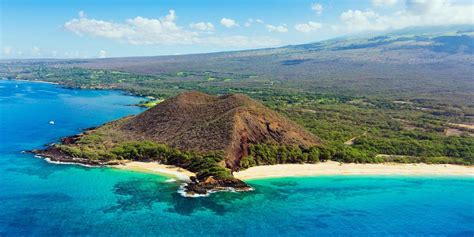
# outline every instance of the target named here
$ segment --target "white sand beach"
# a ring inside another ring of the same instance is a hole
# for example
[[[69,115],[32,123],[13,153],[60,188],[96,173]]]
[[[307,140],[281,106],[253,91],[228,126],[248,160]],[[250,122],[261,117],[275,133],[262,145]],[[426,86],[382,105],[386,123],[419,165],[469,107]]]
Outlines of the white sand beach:
[[[116,168],[137,171],[141,172],[154,173],[172,177],[178,180],[187,182],[190,181],[190,177],[195,175],[194,173],[182,168],[171,165],[166,165],[155,162],[142,162],[132,161],[121,165],[117,165],[111,166]]]
[[[474,166],[468,166],[444,164],[403,164],[393,163],[371,164],[340,163],[331,161],[314,164],[285,164],[261,166],[254,167],[238,172],[234,172],[235,177],[242,180],[277,177],[307,176],[330,175],[435,175],[472,176],[474,179]],[[157,174],[169,176],[181,181],[189,181],[191,176],[196,176],[193,172],[175,166],[160,164],[156,162],[138,162],[134,161],[121,165],[112,166],[116,168]]]
[[[450,165],[438,164],[434,165],[428,164],[399,164],[393,163],[371,164],[340,163],[331,161],[314,164],[285,164],[253,167],[239,172],[234,172],[234,176],[239,179],[245,180],[254,179],[276,177],[306,176],[329,175],[445,175],[468,176],[474,177],[474,166]]]

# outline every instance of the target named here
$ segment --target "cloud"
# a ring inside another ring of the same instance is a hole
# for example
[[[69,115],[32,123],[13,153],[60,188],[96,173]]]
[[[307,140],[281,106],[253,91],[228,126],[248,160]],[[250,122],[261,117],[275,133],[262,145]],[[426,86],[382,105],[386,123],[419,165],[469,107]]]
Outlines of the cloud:
[[[309,21],[308,23],[298,24],[297,23],[294,27],[297,31],[305,33],[308,33],[319,29],[322,28],[322,24],[320,23]]]
[[[369,10],[365,11],[355,10],[349,10],[342,13],[340,17],[341,20],[348,30],[353,31],[376,30],[384,30],[387,26],[388,20],[373,11]]]
[[[269,24],[267,24],[266,27],[269,32],[273,32],[284,33],[288,32],[288,27],[287,29],[286,25],[282,25],[276,26]]]
[[[474,17],[472,17],[474,10],[473,4],[455,4],[442,0],[406,0],[405,4],[405,8],[390,15],[382,15],[370,10],[361,11],[359,10],[348,10],[339,15],[343,26],[335,26],[339,31],[344,32],[375,31],[401,29],[407,27],[426,26],[436,26],[462,24],[474,24]]]
[[[128,19],[125,23],[117,23],[106,21],[85,18],[73,19],[64,24],[64,28],[78,35],[82,36],[86,35],[96,37],[107,38],[138,45],[167,44],[175,44],[178,42],[181,44],[188,44],[192,43],[197,35],[197,33],[184,30],[183,28],[176,25],[175,22],[176,16],[174,11],[170,10],[168,14],[164,17],[159,19],[151,19],[138,16],[132,19]]]
[[[406,0],[405,4],[408,11],[417,14],[424,14],[428,13],[432,11],[442,11],[444,7],[448,7],[448,8],[452,5],[447,2],[443,0]]]
[[[106,58],[107,56],[107,51],[103,50],[100,50],[98,54],[98,57],[101,58]]]
[[[323,10],[323,6],[321,4],[317,3],[314,3],[311,5],[311,9],[319,15],[322,14]]]
[[[220,22],[221,24],[222,25],[228,28],[239,27],[239,26],[236,22],[235,20],[227,18],[222,18]]]
[[[249,18],[244,24],[245,27],[249,27],[253,24],[254,20],[253,18]]]
[[[79,18],[83,18],[86,17],[85,12],[81,10],[81,11],[78,12],[78,14]]]
[[[372,0],[372,4],[376,6],[392,6],[396,4],[397,2],[398,4],[398,0]]]
[[[6,47],[3,47],[3,54],[6,56],[8,56],[13,53],[13,51],[12,47],[8,46],[4,46]]]
[[[250,18],[245,22],[244,26],[247,27],[249,27],[253,25],[254,23],[259,24],[264,24],[264,21],[260,19],[256,19]]]
[[[200,22],[196,23],[192,23],[190,24],[190,28],[197,30],[204,31],[213,31],[215,29],[213,24],[209,22]]]
[[[41,51],[39,47],[35,46],[33,46],[31,50],[31,55],[34,56],[41,56]]]
[[[85,37],[93,37],[109,39],[124,43],[136,45],[189,45],[193,44],[208,45],[242,48],[259,47],[267,47],[281,45],[279,40],[267,37],[251,37],[236,35],[232,36],[215,36],[211,37],[199,29],[210,29],[214,26],[210,23],[200,22],[189,26],[194,29],[199,28],[195,31],[190,30],[176,24],[176,16],[175,11],[171,10],[166,16],[158,19],[152,19],[139,16],[132,19],[128,19],[122,23],[92,19],[85,17],[68,21],[64,24],[64,28],[68,31],[75,33],[77,35]],[[233,25],[238,25],[232,19]],[[223,22],[229,23],[227,20]]]

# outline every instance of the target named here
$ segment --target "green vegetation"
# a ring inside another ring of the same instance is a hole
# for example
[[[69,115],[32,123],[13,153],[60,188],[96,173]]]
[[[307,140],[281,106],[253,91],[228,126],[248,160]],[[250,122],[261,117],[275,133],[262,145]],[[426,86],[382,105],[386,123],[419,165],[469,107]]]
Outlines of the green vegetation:
[[[247,94],[292,119],[322,139],[333,154],[326,154],[321,150],[321,160],[329,159],[347,162],[384,162],[377,154],[407,156],[403,159],[390,161],[404,162],[408,159],[414,162],[439,162],[473,164],[474,154],[474,133],[468,129],[463,129],[460,136],[446,136],[445,129],[453,126],[449,123],[472,123],[470,107],[438,103],[431,99],[416,99],[401,95],[396,99],[377,96],[350,96],[343,93],[324,93],[316,91],[299,91],[276,84],[272,86],[265,85],[265,81],[257,78],[244,80],[250,84],[230,85],[225,84],[227,79],[212,75],[215,80],[208,81],[212,73],[179,72],[159,77],[138,75],[112,71],[74,68],[58,68],[40,67],[37,69],[31,68],[15,74],[17,78],[43,80],[62,83],[66,86],[84,88],[105,88],[122,89],[131,93],[162,98],[168,98],[184,90],[198,90],[213,94],[219,94],[236,92]],[[249,157],[241,161],[243,167],[264,164],[309,162],[304,151],[292,151],[300,156],[294,154],[287,161],[284,155],[273,160],[263,156],[257,155],[254,163]],[[150,100],[143,104],[151,108],[162,100]],[[98,159],[90,150],[85,149],[82,153],[89,154],[92,159]],[[86,136],[90,143],[97,142],[99,138],[92,136]],[[176,75],[187,76],[188,80],[178,80]],[[352,144],[348,145],[343,144],[352,139]],[[111,156],[111,154],[102,154],[99,156]]]
[[[327,147],[339,152],[333,160],[340,160],[346,162],[363,162],[347,158],[346,153],[353,154],[366,162],[382,162],[383,160],[376,158],[376,154],[399,155],[410,157],[416,164],[421,158],[430,163],[437,163],[436,159],[440,157],[449,157],[449,163],[464,164],[474,164],[474,138],[469,134],[462,136],[447,136],[443,131],[449,126],[443,121],[454,118],[430,114],[427,110],[421,111],[415,108],[396,105],[389,107],[385,105],[376,105],[377,101],[366,100],[369,105],[363,104],[338,103],[334,104],[317,104],[306,106],[302,109],[292,106],[280,110],[293,120],[297,122],[327,142]],[[346,143],[352,140],[349,144]]]
[[[244,169],[255,166],[262,165],[269,165],[289,163],[315,163],[330,160],[347,163],[381,163],[385,162],[406,163],[451,164],[471,165],[474,164],[474,160],[471,158],[436,156],[399,156],[377,155],[373,152],[367,152],[361,149],[348,146],[341,146],[337,147],[329,146],[318,148],[314,147],[309,149],[302,149],[298,147],[292,147],[272,145],[262,144],[251,146],[249,155],[241,159],[240,166]]]
[[[143,101],[143,102],[138,104],[138,105],[143,107],[150,108],[155,106],[160,103],[164,101],[164,99],[157,99],[153,100]]]
[[[240,162],[240,166],[245,169],[253,166],[260,165],[270,165],[288,163],[316,163],[320,161],[320,151],[318,148],[302,149],[298,147],[292,146],[282,146],[274,145],[258,144],[256,145],[251,145],[249,151],[249,156],[243,157]]]
[[[203,154],[187,151],[181,151],[162,144],[157,144],[150,141],[132,141],[128,142],[122,142],[115,145],[110,149],[94,149],[85,145],[56,145],[57,148],[73,157],[95,160],[100,160],[104,162],[115,160],[153,161],[156,161],[165,164],[175,165],[197,173],[197,178],[200,179],[210,176],[217,178],[227,178],[231,177],[229,170],[218,164],[224,161],[223,155],[217,152],[213,153]]]
[[[5,78],[50,81],[72,88],[117,89],[136,95],[165,99],[187,90],[196,90],[211,94],[244,93],[290,118],[323,140],[326,149],[320,149],[318,155],[291,147],[276,147],[272,145],[252,146],[249,156],[240,161],[242,167],[264,164],[312,162],[319,160],[335,160],[343,162],[415,162],[474,164],[474,130],[465,127],[474,124],[474,87],[472,81],[472,45],[468,44],[473,37],[457,33],[448,37],[444,36],[414,35],[378,37],[366,39],[338,40],[273,49],[251,51],[220,53],[196,56],[169,56],[165,61],[158,58],[143,58],[130,65],[129,59],[102,60],[7,62],[0,64],[0,77]],[[70,152],[97,158],[93,151],[110,149],[116,142],[100,137],[86,136],[82,144],[86,148]],[[158,101],[146,101],[145,106],[154,106]],[[103,148],[97,147],[93,143],[105,144]],[[115,156],[114,152],[101,155]],[[83,69],[89,67],[105,69]]]

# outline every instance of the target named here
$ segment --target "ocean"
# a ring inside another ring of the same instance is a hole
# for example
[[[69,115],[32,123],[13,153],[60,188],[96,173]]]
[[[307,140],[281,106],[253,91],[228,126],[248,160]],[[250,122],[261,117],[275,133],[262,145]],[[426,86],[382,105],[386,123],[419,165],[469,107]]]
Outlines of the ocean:
[[[256,189],[252,192],[240,193],[222,192],[199,198],[185,198],[177,193],[178,184],[170,182],[168,177],[109,168],[91,168],[74,165],[52,164],[21,151],[42,147],[61,138],[124,116],[141,112],[142,108],[131,106],[143,99],[123,94],[119,91],[79,90],[66,89],[53,84],[12,81],[0,81],[0,236],[187,236],[191,235],[210,236],[474,236],[474,178],[466,177],[348,176],[331,176],[263,179],[248,181]]]

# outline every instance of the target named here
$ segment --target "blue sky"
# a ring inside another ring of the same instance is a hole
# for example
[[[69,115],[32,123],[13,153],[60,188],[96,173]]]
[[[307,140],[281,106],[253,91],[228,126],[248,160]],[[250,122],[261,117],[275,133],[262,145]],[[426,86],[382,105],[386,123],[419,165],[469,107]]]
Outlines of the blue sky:
[[[446,0],[305,0],[242,0],[228,1],[206,0],[202,1],[164,0],[73,0],[1,0],[1,26],[0,43],[2,48],[0,58],[84,58],[163,55],[210,52],[270,47],[311,42],[347,35],[368,32],[381,32],[408,27],[462,24],[474,24],[473,13],[473,3],[469,0],[450,1]]]

